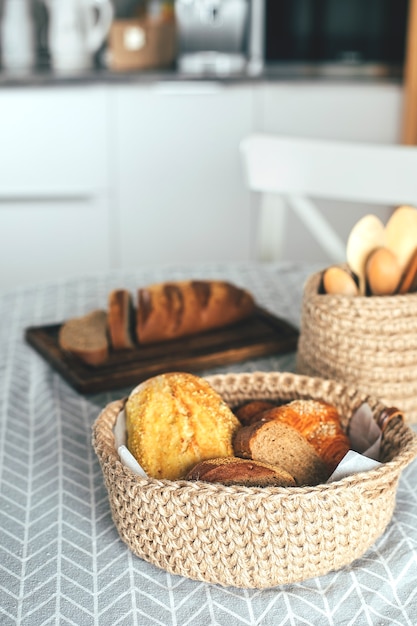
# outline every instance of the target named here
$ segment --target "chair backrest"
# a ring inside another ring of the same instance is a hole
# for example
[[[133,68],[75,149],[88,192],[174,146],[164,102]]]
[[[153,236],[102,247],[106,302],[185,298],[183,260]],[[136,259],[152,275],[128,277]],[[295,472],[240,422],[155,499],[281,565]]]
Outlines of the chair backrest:
[[[261,134],[253,134],[243,140],[240,147],[243,158],[249,188],[255,191],[288,194],[298,194],[340,200],[390,205],[407,204],[417,205],[417,147],[410,146],[369,144],[319,140]]]
[[[405,204],[417,206],[417,147],[412,146],[369,144],[310,139],[258,133],[247,136],[239,145],[248,189],[270,197],[280,195],[304,223],[321,247],[334,262],[345,261],[345,242],[324,217],[311,198],[372,204],[393,207]],[[262,204],[260,235],[265,240],[258,245],[261,259],[280,258],[283,241],[283,232],[280,243],[271,243],[273,235],[271,225],[275,224],[275,231],[284,229],[283,223],[272,219],[271,202]],[[283,207],[283,202],[275,202],[275,207]]]

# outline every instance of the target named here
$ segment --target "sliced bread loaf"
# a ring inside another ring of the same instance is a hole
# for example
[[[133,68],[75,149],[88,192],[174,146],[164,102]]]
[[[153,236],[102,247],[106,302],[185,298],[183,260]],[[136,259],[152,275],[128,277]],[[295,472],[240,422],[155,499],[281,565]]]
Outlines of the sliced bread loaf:
[[[133,333],[135,321],[135,315],[132,297],[129,291],[125,289],[115,289],[110,292],[108,296],[108,329],[111,346],[114,350],[131,349],[134,347]]]
[[[139,343],[143,344],[164,341],[195,334],[236,323],[252,315],[255,309],[255,302],[253,296],[246,290],[224,281],[212,280],[185,280],[150,285],[138,290],[136,334]]]
[[[273,408],[253,417],[254,422],[258,421],[277,420],[287,424],[295,429],[306,438],[329,468],[331,474],[350,449],[350,441],[342,427],[340,417],[336,407],[323,401],[310,399],[305,400],[299,399],[286,404]]]
[[[233,445],[236,456],[248,458],[277,466],[285,470],[294,477],[298,486],[307,485],[315,485],[327,480],[329,473],[325,464],[313,447],[299,432],[290,426],[281,422],[273,420],[272,421],[258,422],[238,429],[234,436]]]
[[[61,349],[74,355],[89,365],[99,365],[108,359],[109,345],[107,334],[107,313],[102,310],[95,310],[82,317],[70,319],[63,324],[59,331],[58,341]]]

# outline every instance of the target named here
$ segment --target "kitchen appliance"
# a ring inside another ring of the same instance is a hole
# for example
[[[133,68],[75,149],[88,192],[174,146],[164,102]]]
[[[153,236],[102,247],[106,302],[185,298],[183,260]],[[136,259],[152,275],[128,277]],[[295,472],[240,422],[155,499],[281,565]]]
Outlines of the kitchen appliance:
[[[250,0],[176,0],[175,4],[178,38],[178,55],[177,62],[179,71],[199,73],[203,72],[226,73],[240,72],[246,69],[249,54],[250,38]]]
[[[263,38],[262,46],[264,66],[288,74],[347,76],[352,75],[388,76],[401,75],[405,56],[405,45],[409,0],[262,0],[264,4],[264,27],[261,34]]]

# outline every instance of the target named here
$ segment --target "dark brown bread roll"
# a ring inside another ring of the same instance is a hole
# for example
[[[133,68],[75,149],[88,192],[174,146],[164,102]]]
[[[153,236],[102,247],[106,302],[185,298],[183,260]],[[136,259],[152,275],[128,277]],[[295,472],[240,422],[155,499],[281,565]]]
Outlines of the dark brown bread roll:
[[[286,471],[280,468],[262,462],[234,457],[226,457],[207,460],[200,462],[190,471],[186,477],[189,480],[198,480],[209,482],[221,483],[227,485],[233,485],[256,486],[262,487],[269,486],[297,486],[294,478]]]
[[[299,432],[290,426],[278,421],[273,420],[269,421],[260,421],[248,426],[243,426],[236,431],[233,441],[234,452],[237,457],[248,458],[277,466],[285,470],[293,476],[298,486],[307,485],[315,485],[327,480],[329,473],[325,464],[315,450]]]
[[[259,415],[264,412],[277,406],[272,402],[267,400],[254,400],[246,403],[234,410],[235,415],[243,425],[247,425],[256,420]]]
[[[253,314],[255,305],[252,295],[247,291],[225,281],[203,280],[187,280],[189,281],[165,282],[138,289],[138,297],[136,319],[136,333],[138,342],[143,344],[164,341],[199,333],[212,329],[233,324]]]

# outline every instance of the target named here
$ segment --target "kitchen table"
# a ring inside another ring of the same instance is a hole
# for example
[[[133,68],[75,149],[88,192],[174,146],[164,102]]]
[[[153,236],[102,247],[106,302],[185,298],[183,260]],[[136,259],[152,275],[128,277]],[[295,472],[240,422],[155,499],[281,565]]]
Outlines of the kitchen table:
[[[361,559],[337,572],[303,582],[260,591],[220,587],[171,575],[134,556],[121,541],[112,522],[108,500],[100,467],[91,445],[91,427],[102,407],[130,390],[105,391],[87,396],[74,391],[24,340],[24,330],[27,326],[50,324],[105,306],[109,289],[124,286],[134,291],[137,286],[163,280],[193,277],[226,279],[250,289],[260,305],[298,326],[304,280],[316,267],[287,263],[258,264],[254,263],[213,264],[191,267],[186,266],[152,267],[84,276],[53,283],[41,284],[0,292],[0,624],[38,626],[43,624],[116,625],[209,626],[304,624],[341,624],[415,625],[417,621],[417,462],[413,462],[402,474],[398,490],[396,510],[387,530]],[[251,361],[207,370],[202,374],[233,371],[280,370],[295,371],[295,354],[291,353],[255,359]]]

